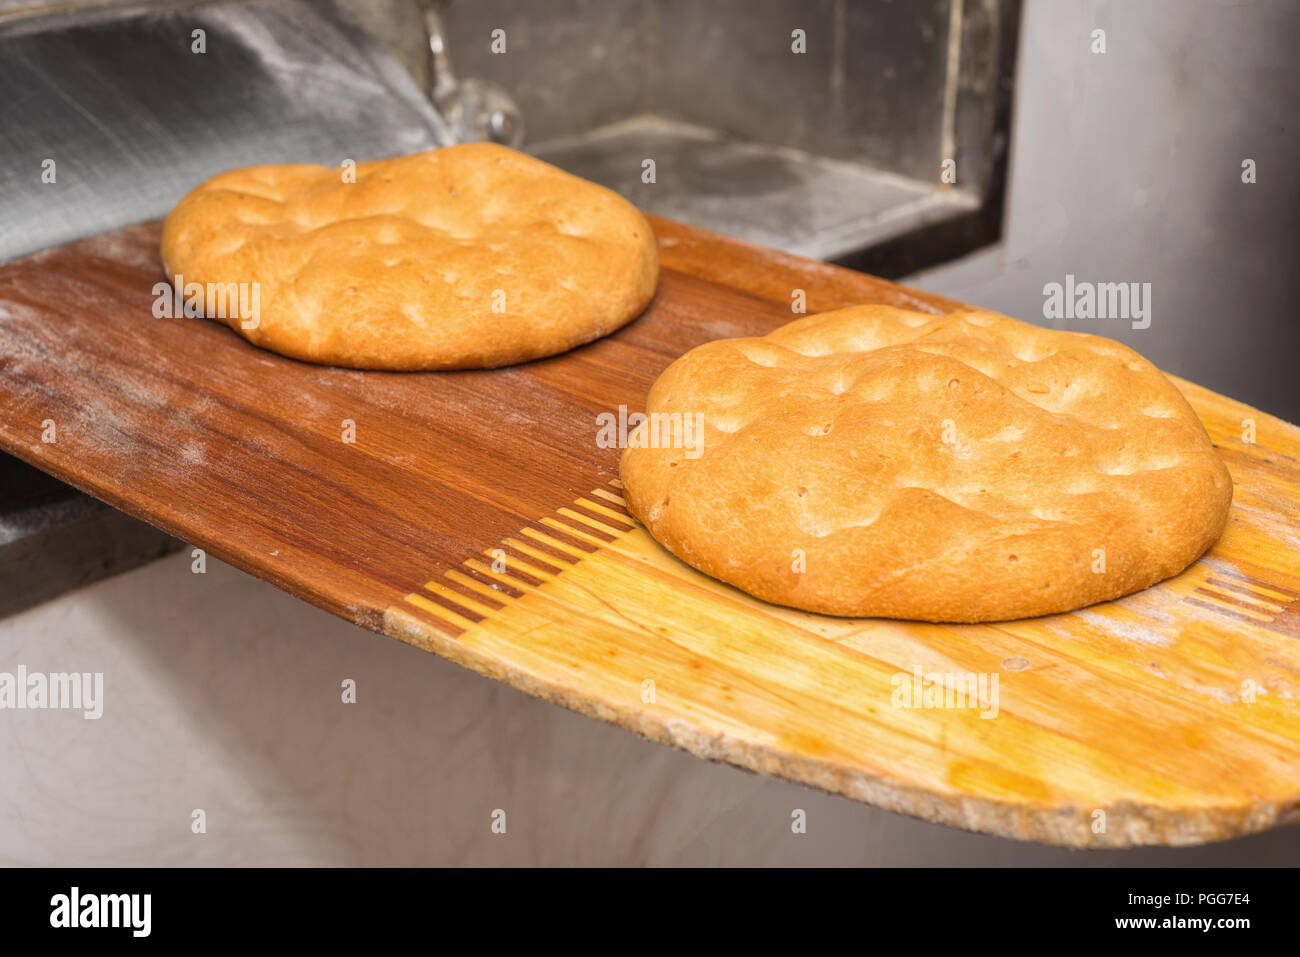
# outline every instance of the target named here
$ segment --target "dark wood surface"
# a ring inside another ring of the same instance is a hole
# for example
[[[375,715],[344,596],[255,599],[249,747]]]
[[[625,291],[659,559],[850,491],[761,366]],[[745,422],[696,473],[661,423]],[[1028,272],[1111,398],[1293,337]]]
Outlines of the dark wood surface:
[[[948,304],[896,285],[656,219],[663,265],[659,291],[645,315],[614,335],[564,355],[502,370],[437,373],[361,372],[306,364],[254,348],[218,322],[153,317],[154,284],[163,278],[158,253],[160,223],[145,223],[0,266],[0,447],[71,484],[285,590],[368,628],[380,629],[383,610],[427,580],[431,569],[449,567],[616,475],[618,451],[596,445],[596,414],[623,406],[638,410],[656,375],[681,352],[713,338],[766,332],[791,319],[792,290],[806,290],[809,313],[856,301],[880,301],[933,310]],[[343,442],[344,420],[355,422],[356,442]],[[41,441],[47,420],[55,423],[55,442]]]

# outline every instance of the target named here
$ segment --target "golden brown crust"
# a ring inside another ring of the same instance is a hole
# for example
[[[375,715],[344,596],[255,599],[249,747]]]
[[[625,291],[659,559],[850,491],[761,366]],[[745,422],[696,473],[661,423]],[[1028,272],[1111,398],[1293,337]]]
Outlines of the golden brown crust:
[[[668,449],[670,429],[643,424],[630,438],[620,466],[629,509],[663,545],[688,564],[766,600],[821,613],[957,622],[1002,620],[1064,611],[1131,593],[1179,573],[1222,534],[1232,493],[1232,480],[1191,407],[1162,372],[1131,349],[1105,338],[1043,329],[976,309],[937,317],[882,306],[861,306],[810,316],[760,338],[724,339],[700,346],[674,362],[656,381],[647,400],[647,413],[703,415],[703,443]]]
[[[648,222],[633,206],[612,192],[525,155],[496,145],[477,142],[356,166],[355,182],[343,182],[343,170],[309,165],[262,166],[219,174],[187,195],[166,218],[161,254],[169,278],[181,274],[185,283],[258,283],[258,328],[244,330],[241,316],[218,317],[257,345],[303,360],[362,368],[400,370],[493,367],[551,355],[603,336],[634,319],[653,297],[658,273],[656,244]]]

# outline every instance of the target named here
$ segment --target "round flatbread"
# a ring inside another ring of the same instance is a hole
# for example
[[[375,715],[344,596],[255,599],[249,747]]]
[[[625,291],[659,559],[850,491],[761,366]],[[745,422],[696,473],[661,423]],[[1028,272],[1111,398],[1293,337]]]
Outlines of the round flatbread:
[[[628,507],[656,539],[686,563],[763,599],[816,612],[953,622],[1001,620],[1064,611],[1131,593],[1180,572],[1219,538],[1233,493],[1230,477],[1196,415],[1176,387],[1152,364],[1122,344],[1095,336],[1043,329],[975,309],[938,317],[875,305],[808,316],[761,338],[724,339],[698,347],[674,362],[654,384],[647,402],[648,419],[630,435],[620,466]]]
[[[410,370],[493,367],[556,354],[609,333],[637,317],[654,295],[658,272],[655,238],[644,216],[615,193],[506,147],[478,142],[336,170],[312,165],[261,166],[222,173],[188,194],[166,218],[161,259],[180,292],[200,291],[205,314],[225,322],[258,346],[306,361],[370,369]],[[231,302],[258,307],[251,317]]]

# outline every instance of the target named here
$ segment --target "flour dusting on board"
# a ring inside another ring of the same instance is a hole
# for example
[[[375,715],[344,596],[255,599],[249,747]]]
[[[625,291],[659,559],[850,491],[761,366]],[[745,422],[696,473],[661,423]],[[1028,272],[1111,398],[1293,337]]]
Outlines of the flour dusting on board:
[[[153,230],[142,231],[138,228],[107,232],[81,241],[80,245],[88,254],[106,259],[127,266],[156,273],[161,276],[164,272],[157,243],[153,241]]]
[[[191,445],[187,445],[181,449],[180,454],[181,459],[188,465],[203,465],[206,461],[206,454],[202,449]]]
[[[1234,508],[1241,514],[1250,516],[1260,531],[1277,540],[1293,550],[1300,550],[1300,536],[1294,532],[1294,520],[1285,510],[1287,503],[1279,498],[1281,510],[1275,505],[1270,509],[1255,506],[1240,502],[1234,502]],[[1261,495],[1261,501],[1273,505],[1265,498]]]
[[[1108,633],[1126,640],[1152,646],[1167,647],[1175,643],[1173,639],[1148,623],[1140,619],[1130,621],[1111,615],[1105,615],[1089,609],[1083,609],[1072,613],[1072,616],[1077,617]],[[1078,633],[1067,626],[1059,629],[1060,633],[1073,637]],[[1169,621],[1165,616],[1164,621]]]
[[[35,309],[10,300],[0,304],[0,319],[5,323],[6,341],[2,367],[10,376],[38,380],[47,377],[50,369],[58,370],[60,377],[70,381],[90,383],[95,380],[96,367],[92,353],[68,349],[47,317]],[[113,401],[98,401],[75,405],[56,422],[64,435],[91,438],[125,461],[136,462],[144,451],[134,434],[135,422],[117,413]],[[130,377],[119,374],[107,385],[133,404],[159,410],[162,415],[170,415],[169,408],[178,391],[161,378],[154,376],[150,362],[143,361]],[[29,405],[44,401],[41,393],[30,393]]]
[[[1213,557],[1208,555],[1200,559],[1199,563],[1223,575],[1226,575],[1232,578],[1241,579],[1245,577],[1236,564],[1225,558]]]

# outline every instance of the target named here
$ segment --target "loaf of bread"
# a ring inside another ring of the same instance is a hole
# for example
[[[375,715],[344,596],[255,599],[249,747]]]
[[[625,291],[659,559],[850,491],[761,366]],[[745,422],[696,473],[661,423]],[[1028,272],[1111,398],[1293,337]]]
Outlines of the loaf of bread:
[[[222,173],[186,195],[165,220],[161,254],[169,278],[204,290],[204,310],[259,346],[306,361],[371,369],[409,370],[493,367],[555,354],[605,335],[635,318],[653,298],[658,272],[655,238],[644,216],[615,193],[506,147],[479,142],[334,170],[312,165],[263,166]],[[243,303],[256,303],[256,316],[220,308],[229,284],[245,284]]]
[[[962,622],[1009,619],[1064,611],[1125,595],[1177,574],[1206,550],[1223,531],[1233,490],[1229,474],[1192,409],[1174,385],[1152,364],[1122,344],[1094,336],[1038,328],[997,314],[973,310],[938,316],[864,305],[800,319],[764,337],[714,341],[688,352],[659,376],[647,399],[648,420],[630,436],[620,466],[629,508],[659,542],[688,564],[767,601],[828,614]]]

